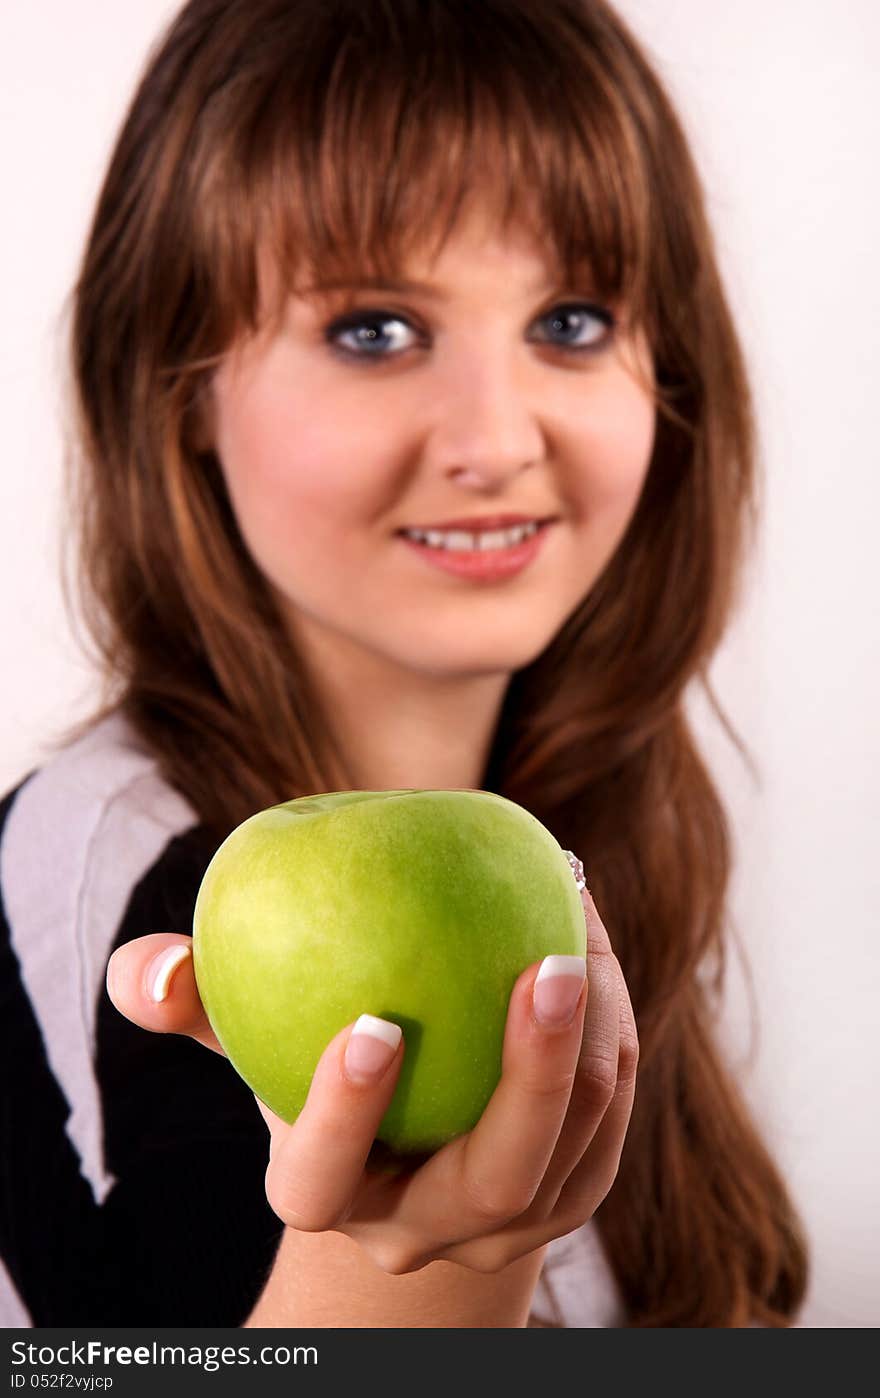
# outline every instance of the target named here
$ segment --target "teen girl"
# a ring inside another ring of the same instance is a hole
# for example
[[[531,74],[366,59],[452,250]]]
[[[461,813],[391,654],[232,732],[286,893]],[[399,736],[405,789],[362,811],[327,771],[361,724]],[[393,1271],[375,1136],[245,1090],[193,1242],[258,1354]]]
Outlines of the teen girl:
[[[2,801],[3,1174],[0,1189],[0,1304],[6,1324],[433,1326],[789,1326],[807,1285],[800,1220],[712,1037],[724,960],[730,845],[727,819],[685,717],[684,692],[706,675],[735,603],[755,497],[755,442],[747,374],[716,263],[701,187],[679,120],[635,37],[602,0],[190,0],[152,51],[110,158],[74,293],[71,346],[77,449],[69,482],[83,609],[106,683],[102,706]],[[221,839],[255,810],[327,789],[460,788],[495,790],[531,810],[586,866],[587,968],[524,968],[511,997],[500,1085],[475,1130],[401,1173],[378,1169],[371,1145],[407,1049],[393,1025],[345,1026],[325,1048],[304,1113],[288,1126],[257,1102],[224,1058],[197,999],[188,934],[199,879]]]

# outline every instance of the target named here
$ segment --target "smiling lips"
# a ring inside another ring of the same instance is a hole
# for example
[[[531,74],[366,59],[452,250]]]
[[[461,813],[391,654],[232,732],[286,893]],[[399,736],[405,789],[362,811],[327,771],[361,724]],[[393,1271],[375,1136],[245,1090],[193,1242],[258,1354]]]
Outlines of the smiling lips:
[[[491,521],[494,528],[475,531],[475,521],[467,521],[469,529],[433,527],[399,532],[402,541],[428,563],[448,573],[474,580],[489,581],[501,580],[520,572],[536,557],[541,548],[551,520],[538,521],[534,518],[495,516]],[[498,527],[496,520],[516,519],[517,524]]]

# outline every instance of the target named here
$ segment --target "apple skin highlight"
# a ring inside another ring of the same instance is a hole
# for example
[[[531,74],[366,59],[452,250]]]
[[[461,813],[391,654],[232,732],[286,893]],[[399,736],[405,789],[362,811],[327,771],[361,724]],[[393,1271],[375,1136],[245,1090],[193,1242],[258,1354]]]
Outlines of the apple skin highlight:
[[[475,1126],[498,1082],[509,997],[520,972],[547,955],[586,955],[586,929],[581,896],[566,855],[550,832],[524,808],[492,792],[446,789],[333,792],[291,800],[254,814],[232,831],[215,853],[202,879],[193,914],[193,954],[196,983],[211,1026],[237,1072],[264,1103],[289,1123],[303,1107],[318,1059],[333,1035],[365,1013],[398,1023],[403,1030],[405,1051],[398,1084],[376,1138],[397,1153],[432,1151]]]

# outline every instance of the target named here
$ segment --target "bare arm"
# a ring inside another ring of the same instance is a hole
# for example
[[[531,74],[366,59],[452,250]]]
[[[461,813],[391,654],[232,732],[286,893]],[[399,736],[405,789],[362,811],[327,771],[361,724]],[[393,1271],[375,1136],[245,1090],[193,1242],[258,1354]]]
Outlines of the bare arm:
[[[546,1245],[520,1258],[501,1271],[484,1275],[454,1262],[435,1261],[414,1272],[393,1276],[381,1270],[355,1241],[339,1232],[306,1233],[286,1227],[269,1281],[244,1327],[423,1328],[523,1328],[527,1324],[531,1301],[546,1251]]]

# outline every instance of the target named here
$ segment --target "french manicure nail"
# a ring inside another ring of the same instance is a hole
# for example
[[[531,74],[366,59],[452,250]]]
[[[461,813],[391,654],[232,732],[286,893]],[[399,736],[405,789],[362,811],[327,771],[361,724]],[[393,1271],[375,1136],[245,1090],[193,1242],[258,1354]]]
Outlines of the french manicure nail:
[[[172,978],[177,969],[191,954],[190,946],[186,944],[178,944],[166,948],[149,963],[146,979],[149,997],[157,1004],[165,1000],[168,994]]]
[[[586,958],[573,955],[550,955],[542,961],[534,984],[533,999],[535,1018],[545,1026],[560,1027],[572,1022],[586,974]]]
[[[344,1055],[344,1062],[347,1075],[356,1081],[365,1082],[378,1079],[389,1065],[396,1052],[402,1036],[402,1031],[399,1025],[368,1014],[362,1014],[354,1024]]]

